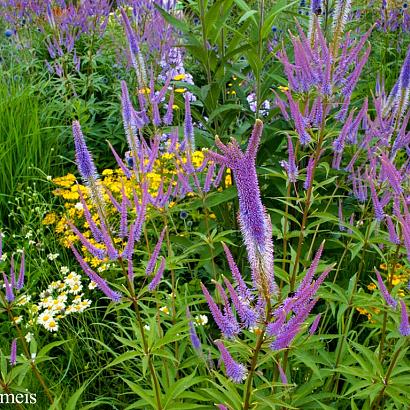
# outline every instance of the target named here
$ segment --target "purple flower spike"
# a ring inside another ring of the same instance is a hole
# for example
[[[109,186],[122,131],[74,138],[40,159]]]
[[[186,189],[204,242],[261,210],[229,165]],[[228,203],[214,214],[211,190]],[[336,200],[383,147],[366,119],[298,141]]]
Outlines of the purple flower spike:
[[[396,309],[397,305],[397,301],[393,299],[386,287],[384,283],[378,270],[376,268],[375,270],[379,287],[379,289],[386,303],[394,309]]]
[[[173,121],[173,112],[174,98],[174,94],[173,91],[170,95],[168,102],[167,109],[167,110],[163,118],[163,121],[165,125],[171,125]]]
[[[19,274],[16,286],[17,291],[22,289],[24,285],[25,273],[25,255],[23,251],[21,259],[20,266]]]
[[[238,292],[240,297],[243,299],[251,299],[251,293],[243,279],[241,274],[238,268],[228,247],[223,243],[222,243],[226,256],[232,275],[237,285]]]
[[[316,332],[317,329],[321,318],[321,314],[318,314],[315,318],[309,330],[309,334],[312,335]]]
[[[96,178],[97,174],[96,168],[90,153],[86,145],[84,137],[82,133],[80,124],[78,121],[74,121],[72,126],[72,130],[73,134],[76,153],[76,160],[78,169],[83,179],[87,182]]]
[[[166,229],[166,226],[162,231],[159,238],[157,243],[147,264],[146,271],[145,270],[146,275],[148,275],[152,273],[155,267],[155,264],[158,258],[159,253],[161,248],[165,233]]]
[[[154,277],[151,282],[148,286],[148,290],[152,292],[153,291],[157,288],[162,278],[165,268],[165,257],[163,257],[162,256],[160,265]]]
[[[11,366],[15,366],[17,362],[17,338],[13,339],[11,346],[10,361]]]
[[[288,98],[291,115],[295,123],[295,127],[297,132],[299,136],[301,145],[307,145],[311,140],[310,136],[306,130],[305,125],[306,122],[299,109],[290,92],[287,90],[286,94]]]
[[[7,302],[11,303],[12,302],[16,299],[15,298],[11,284],[8,279],[4,272],[3,273],[3,278],[5,286],[6,298]]]
[[[10,284],[13,289],[17,288],[16,287],[16,284],[15,269],[14,255],[11,256],[10,267]]]
[[[396,232],[396,229],[394,224],[390,216],[388,215],[386,215],[386,220],[389,234],[389,238],[392,243],[398,245],[401,243],[401,242]]]
[[[315,161],[313,156],[312,155],[309,159],[306,171],[306,178],[303,186],[305,190],[308,190],[311,185],[313,181],[312,180],[313,170]]]
[[[186,315],[188,319],[190,339],[193,347],[194,347],[194,349],[198,351],[201,350],[201,343],[196,331],[195,328],[188,306],[186,309]]]
[[[242,322],[247,328],[251,328],[255,326],[257,319],[257,314],[254,309],[251,308],[248,301],[241,298],[237,293],[230,282],[224,277],[224,281],[227,288],[229,292],[234,306]]]
[[[280,165],[284,168],[288,176],[288,178],[289,182],[294,183],[296,182],[298,175],[298,168],[296,164],[295,156],[292,141],[290,136],[288,134],[288,161],[283,161],[285,160],[280,161]]]
[[[127,85],[125,81],[121,81],[121,85],[122,93],[121,98],[122,114],[124,130],[127,138],[128,145],[130,150],[134,152],[139,148],[138,134],[138,128],[141,128],[142,126],[137,119],[136,114],[131,102]]]
[[[297,297],[301,297],[304,291],[309,287],[311,282],[313,279],[315,274],[321,257],[323,252],[324,246],[324,242],[322,242],[319,248],[316,253],[314,258],[305,276],[296,291],[295,296]]]
[[[256,170],[256,156],[263,128],[263,122],[257,119],[246,152],[242,152],[237,141],[233,139],[225,146],[217,137],[215,143],[224,155],[209,151],[205,152],[207,158],[221,165],[231,168],[237,186],[239,201],[239,213],[238,217],[241,230],[247,250],[249,261],[251,266],[254,285],[266,296],[275,292],[276,286],[274,281],[273,262],[273,256],[272,229],[270,220],[262,203],[259,188]]]
[[[401,320],[399,330],[401,335],[404,336],[410,336],[410,328],[408,315],[405,303],[403,300],[400,300],[401,308]]]
[[[385,216],[382,205],[381,204],[377,195],[377,193],[372,179],[369,175],[365,175],[368,180],[370,187],[371,196],[373,204],[375,216],[376,220],[380,222],[381,221],[383,220]]]
[[[187,92],[185,94],[185,114],[184,131],[184,135],[186,143],[192,150],[196,150],[195,149],[194,130],[192,120],[190,102],[189,96]]]
[[[239,333],[239,329],[238,325],[236,321],[232,323],[224,316],[220,310],[205,286],[201,282],[201,287],[204,295],[207,302],[212,315],[216,323],[224,336],[228,338],[232,338]]]
[[[215,343],[220,351],[222,360],[224,364],[227,377],[231,379],[235,383],[240,383],[247,378],[247,372],[245,366],[241,364],[236,362],[232,357],[222,342],[218,340]]]
[[[105,280],[92,270],[89,266],[84,260],[78,252],[73,245],[69,245],[71,249],[84,272],[89,278],[91,281],[95,282],[100,290],[110,299],[114,302],[119,302],[122,296],[121,294],[112,290],[108,285]]]

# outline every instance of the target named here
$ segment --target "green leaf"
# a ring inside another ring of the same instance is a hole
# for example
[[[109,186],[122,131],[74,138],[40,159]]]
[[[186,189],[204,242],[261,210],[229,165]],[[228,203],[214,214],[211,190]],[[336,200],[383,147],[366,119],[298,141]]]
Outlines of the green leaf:
[[[222,106],[220,106],[210,113],[209,117],[208,122],[212,122],[217,116],[228,111],[239,111],[243,110],[243,109],[242,105],[238,104],[226,104]]]

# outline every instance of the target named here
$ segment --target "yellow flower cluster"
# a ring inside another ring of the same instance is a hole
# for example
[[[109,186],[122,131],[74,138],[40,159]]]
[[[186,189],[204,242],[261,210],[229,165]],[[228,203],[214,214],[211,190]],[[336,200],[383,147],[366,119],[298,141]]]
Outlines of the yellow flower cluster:
[[[92,236],[84,215],[83,205],[80,201],[79,189],[95,222],[98,227],[100,223],[97,210],[91,198],[87,187],[79,183],[73,173],[51,180],[57,186],[53,191],[54,195],[64,199],[64,211],[59,213],[53,212],[46,214],[42,222],[45,225],[53,225],[63,246],[68,247],[73,243],[79,242],[78,238],[71,230],[68,221],[72,222],[95,247],[103,249],[103,245],[96,242]],[[137,181],[136,177],[126,178],[122,170],[118,169],[106,169],[102,171],[99,182],[105,205],[104,211],[107,218],[119,224],[118,211],[110,199],[109,193],[120,204],[122,200],[122,190],[132,203],[135,191],[140,198],[141,188],[141,183]],[[165,192],[169,184],[176,185],[177,181],[176,175],[187,161],[186,155],[179,157],[172,153],[164,152],[154,162],[151,172],[144,174],[145,180],[148,184],[148,190],[152,198],[156,196],[162,182]],[[108,260],[100,260],[87,253],[85,247],[82,248],[86,261],[93,267],[100,267],[101,271],[106,269]],[[195,150],[191,155],[191,162],[195,168],[199,168],[204,162],[204,152]],[[124,249],[126,242],[119,238],[114,238],[118,251]],[[229,169],[225,178],[225,187],[232,185],[232,177]],[[147,214],[153,211],[153,207],[148,207]],[[172,201],[168,207],[174,206],[176,202]],[[187,197],[196,195],[191,192]],[[131,219],[137,216],[131,214]],[[203,173],[206,174],[206,168]]]

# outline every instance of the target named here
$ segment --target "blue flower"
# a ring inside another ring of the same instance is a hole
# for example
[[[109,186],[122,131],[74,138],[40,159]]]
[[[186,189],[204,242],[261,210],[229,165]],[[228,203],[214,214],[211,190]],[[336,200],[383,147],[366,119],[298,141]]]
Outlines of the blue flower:
[[[188,212],[184,211],[181,211],[179,215],[182,220],[183,218],[183,220],[187,218],[188,216]]]
[[[9,38],[10,37],[13,35],[13,31],[10,29],[6,29],[4,33],[5,36]]]

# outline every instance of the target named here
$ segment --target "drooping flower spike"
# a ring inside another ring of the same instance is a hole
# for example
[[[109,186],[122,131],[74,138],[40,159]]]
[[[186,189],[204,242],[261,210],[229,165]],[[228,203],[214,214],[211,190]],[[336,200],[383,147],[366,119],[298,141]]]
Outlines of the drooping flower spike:
[[[224,364],[227,377],[231,379],[235,383],[240,383],[247,378],[247,371],[245,366],[235,361],[224,345],[222,341],[218,340],[215,343],[221,353],[221,357]]]

